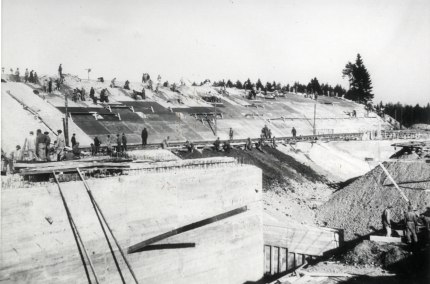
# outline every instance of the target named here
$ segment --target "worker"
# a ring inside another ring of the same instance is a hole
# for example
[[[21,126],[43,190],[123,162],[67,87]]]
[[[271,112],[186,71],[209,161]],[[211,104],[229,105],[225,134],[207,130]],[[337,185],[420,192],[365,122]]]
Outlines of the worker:
[[[107,154],[110,155],[112,154],[112,143],[110,135],[107,135],[106,145],[107,149]]]
[[[232,128],[230,128],[229,133],[229,139],[230,141],[233,140],[234,133]]]
[[[194,144],[189,142],[188,139],[185,143],[185,147],[186,147],[189,153],[193,153],[194,151]]]
[[[411,243],[411,235],[412,237],[412,241],[413,243],[417,243],[418,241],[416,229],[418,220],[417,216],[413,209],[412,205],[408,205],[408,211],[404,213],[405,228],[405,232],[406,240],[408,244]]]
[[[90,90],[89,97],[92,99],[94,99],[95,95],[95,91],[93,87],[92,86]]]
[[[56,148],[55,148],[57,156],[57,161],[61,161],[63,159],[64,151],[64,147],[66,146],[65,141],[64,135],[62,134],[62,130],[57,130],[58,135],[57,138]]]
[[[247,141],[245,145],[245,150],[253,151],[252,150],[252,142],[250,138],[248,137]]]
[[[426,238],[427,244],[430,244],[430,207],[427,207],[425,212],[421,214],[421,217],[423,221],[423,223],[425,227],[426,234]]]
[[[32,161],[36,159],[36,138],[33,131],[29,131],[29,136],[25,139],[23,149],[25,152],[27,156],[27,160]]]
[[[91,155],[94,156],[96,155],[96,149],[94,143],[91,143],[90,145],[91,151]]]
[[[224,152],[229,153],[232,148],[229,140],[228,140],[224,142],[223,147]]]
[[[148,132],[146,128],[145,127],[142,131],[141,135],[142,141],[142,146],[146,146],[147,144]]]
[[[52,93],[52,79],[50,78],[48,82],[48,92],[49,94]]]
[[[18,67],[15,72],[15,77],[17,82],[20,82],[20,72]]]
[[[272,143],[272,147],[276,149],[277,145],[276,142],[276,138],[274,135],[271,140]]]
[[[291,131],[292,135],[294,139],[296,138],[296,134],[297,132],[294,126]]]
[[[213,144],[214,146],[214,150],[219,152],[220,151],[221,141],[220,143],[220,139],[218,136],[216,140]]]
[[[382,221],[383,229],[385,230],[386,236],[387,237],[391,237],[391,210],[392,206],[391,205],[384,209],[384,210],[382,214]]]
[[[62,64],[60,64],[58,70],[60,80],[61,82],[63,77],[62,68]]]
[[[112,79],[111,82],[110,88],[111,86],[111,88],[115,88],[116,87],[115,83],[116,79],[116,77]]]
[[[97,136],[94,138],[95,154],[95,155],[99,153],[99,151],[101,143]]]
[[[129,83],[131,83],[127,80],[126,80],[123,88],[129,90],[130,90]]]
[[[36,152],[37,156],[40,161],[46,161],[46,137],[39,128],[36,133]]]
[[[45,140],[44,138],[45,144],[45,152],[46,160],[49,161],[51,160],[49,154],[50,146],[51,142],[51,138],[49,136],[49,132],[47,131],[44,132]]]
[[[81,94],[81,100],[84,101],[87,99],[85,98],[86,96],[86,92],[84,88],[85,87],[82,87],[80,92]]]
[[[9,161],[9,167],[10,173],[14,173],[14,165],[17,163],[15,162],[22,159],[22,153],[20,145],[16,145],[16,149],[10,153]]]
[[[73,133],[71,140],[72,147],[74,147],[76,143],[76,135],[77,134]]]
[[[167,149],[165,148],[169,147],[169,141],[170,137],[168,136],[167,135],[166,139],[163,140],[162,145],[161,145],[163,149]]]
[[[117,143],[117,147],[116,151],[117,153],[122,152],[122,142],[121,138],[119,134],[117,134],[116,143]]]
[[[123,134],[122,132],[122,141],[123,149],[122,147],[123,152],[126,151],[127,151],[127,139],[124,132]]]
[[[26,84],[29,78],[29,73],[28,68],[26,68],[25,73],[24,80]]]
[[[79,148],[79,142],[76,142],[72,149],[73,154],[74,158],[80,158],[81,150]]]

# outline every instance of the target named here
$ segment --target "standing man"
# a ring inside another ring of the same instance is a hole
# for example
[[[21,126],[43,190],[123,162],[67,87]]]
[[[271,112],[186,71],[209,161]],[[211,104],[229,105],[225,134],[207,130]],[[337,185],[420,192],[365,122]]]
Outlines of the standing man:
[[[297,132],[295,128],[293,127],[291,131],[292,135],[294,139],[296,138],[296,134]]]
[[[26,84],[29,78],[29,72],[27,67],[25,71],[25,75],[24,78]]]
[[[141,138],[142,136],[142,146],[146,146],[147,144],[148,132],[146,128],[145,127],[142,131]]]
[[[36,138],[36,152],[38,157],[41,161],[45,161],[46,159],[46,137],[39,128],[37,131]]]
[[[230,128],[229,133],[229,139],[230,141],[234,139],[233,138],[234,133],[232,128]]]
[[[45,153],[47,161],[50,161],[49,151],[51,140],[49,136],[49,132],[47,131],[44,132],[45,140],[45,147],[46,155]]]
[[[116,143],[117,141],[117,153],[122,152],[121,142],[122,142],[121,138],[119,134],[117,134]]]
[[[50,94],[52,91],[52,80],[50,77],[48,84],[48,93]]]
[[[36,138],[33,131],[29,131],[29,136],[25,139],[24,143],[23,150],[27,152],[28,159],[29,161],[33,161],[36,157]]]
[[[390,209],[393,207],[390,205],[383,211],[382,216],[382,221],[383,227],[386,233],[386,237],[391,237],[391,214]]]
[[[101,143],[99,139],[97,138],[99,137],[95,137],[94,139],[95,155],[98,154],[100,147]]]
[[[417,223],[418,219],[417,216],[413,210],[412,204],[408,206],[408,210],[409,211],[405,212],[404,218],[405,224],[405,231],[406,239],[408,244],[411,243],[411,234],[412,236],[412,242],[417,244],[418,240],[416,230]]]
[[[75,146],[76,142],[76,136],[74,135],[76,135],[74,132],[71,139],[72,147]]]
[[[122,139],[123,151],[127,151],[127,139],[125,135],[125,133],[122,134]]]
[[[64,151],[64,147],[66,146],[65,142],[65,138],[63,134],[62,135],[62,130],[57,130],[58,135],[57,138],[57,142],[55,148],[57,156],[57,161],[61,161]]]
[[[107,135],[106,145],[107,147],[107,154],[110,155],[112,154],[112,143],[110,135]]]
[[[61,83],[62,81],[63,76],[62,69],[62,64],[60,64],[58,70],[59,76],[60,78]]]

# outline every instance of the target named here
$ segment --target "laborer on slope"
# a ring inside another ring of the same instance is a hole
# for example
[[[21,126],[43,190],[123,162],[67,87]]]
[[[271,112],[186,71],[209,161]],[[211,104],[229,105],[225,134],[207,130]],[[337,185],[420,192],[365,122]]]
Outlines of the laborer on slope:
[[[57,138],[57,142],[55,148],[56,146],[57,161],[61,161],[64,153],[64,147],[66,146],[65,141],[64,135],[62,134],[62,130],[57,130],[58,135]]]
[[[29,131],[29,136],[25,139],[23,149],[26,152],[27,156],[27,160],[31,161],[36,159],[36,138],[33,131]]]

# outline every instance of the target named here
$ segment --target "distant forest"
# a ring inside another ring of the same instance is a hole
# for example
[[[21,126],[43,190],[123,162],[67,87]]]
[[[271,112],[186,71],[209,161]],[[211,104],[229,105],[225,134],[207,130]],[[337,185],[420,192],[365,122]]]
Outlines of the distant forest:
[[[399,103],[394,104],[392,103],[383,104],[381,101],[377,107],[377,108],[383,111],[384,113],[389,115],[394,118],[398,121],[403,125],[409,127],[415,124],[430,124],[430,102],[425,106],[421,106],[418,104],[414,106],[410,105],[406,105]]]

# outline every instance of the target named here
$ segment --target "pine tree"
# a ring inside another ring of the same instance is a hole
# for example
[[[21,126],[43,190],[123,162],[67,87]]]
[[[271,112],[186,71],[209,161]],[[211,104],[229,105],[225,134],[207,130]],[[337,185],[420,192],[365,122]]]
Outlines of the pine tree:
[[[366,67],[364,66],[363,61],[360,55],[361,54],[357,54],[356,62],[354,63],[348,62],[342,72],[344,77],[348,77],[350,86],[350,88],[346,94],[345,98],[360,102],[366,104],[372,101],[374,95],[371,90],[373,89],[371,79]]]

